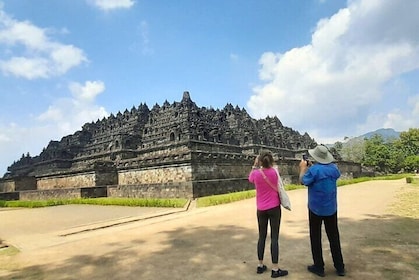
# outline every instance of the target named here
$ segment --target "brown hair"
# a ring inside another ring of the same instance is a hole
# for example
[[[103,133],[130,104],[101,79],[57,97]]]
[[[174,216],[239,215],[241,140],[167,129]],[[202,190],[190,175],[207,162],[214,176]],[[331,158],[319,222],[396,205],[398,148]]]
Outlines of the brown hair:
[[[259,157],[259,161],[262,167],[264,168],[268,168],[273,166],[274,162],[273,156],[271,152],[268,150],[261,150]]]

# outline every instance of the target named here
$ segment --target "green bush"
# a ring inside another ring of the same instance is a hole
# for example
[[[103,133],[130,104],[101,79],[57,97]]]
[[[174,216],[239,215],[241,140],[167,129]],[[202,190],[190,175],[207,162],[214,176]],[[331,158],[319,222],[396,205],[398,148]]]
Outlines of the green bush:
[[[230,203],[236,201],[242,200],[255,197],[256,193],[255,190],[247,190],[249,191],[244,191],[225,194],[215,195],[205,197],[201,197],[197,199],[197,207],[204,207],[217,205],[221,204]]]
[[[406,174],[389,174],[391,175],[372,177],[362,177],[351,179],[340,179],[337,181],[337,185],[340,186],[342,186],[350,184],[354,184],[367,181],[378,180],[396,180],[405,178],[410,175]]]
[[[416,186],[417,185],[419,185],[419,177],[414,177],[410,176],[412,177],[406,177],[406,183],[412,184]]]
[[[169,207],[180,208],[184,207],[188,200],[183,198],[177,199],[165,199],[143,198],[82,198],[78,199],[71,199],[31,201],[23,201],[19,200],[13,201],[0,201],[0,207],[19,207],[34,208],[52,206],[74,204],[81,204],[104,205],[131,206],[142,207]]]
[[[245,191],[230,193],[226,194],[214,195],[205,197],[201,197],[197,199],[197,207],[203,207],[212,206],[229,203],[241,200],[252,198],[256,196],[256,192],[253,188],[253,190],[249,190]],[[304,186],[299,184],[290,184],[284,186],[287,191],[304,188]]]
[[[300,184],[288,184],[290,185],[285,185],[285,189],[288,191],[293,190],[305,188],[305,186]]]

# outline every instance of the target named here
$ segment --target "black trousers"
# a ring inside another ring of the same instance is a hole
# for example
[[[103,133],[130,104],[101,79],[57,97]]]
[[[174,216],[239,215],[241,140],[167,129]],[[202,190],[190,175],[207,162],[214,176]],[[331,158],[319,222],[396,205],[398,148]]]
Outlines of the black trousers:
[[[333,258],[334,266],[337,270],[343,270],[344,266],[342,254],[341,249],[340,239],[338,227],[337,212],[330,216],[318,216],[309,209],[309,219],[310,237],[312,254],[314,265],[320,268],[324,268],[324,263],[322,251],[322,232],[321,230],[323,221],[325,225],[325,230],[329,241],[331,253]]]
[[[271,255],[271,259],[273,264],[277,264],[279,257],[279,232],[281,215],[281,211],[280,206],[274,208],[266,210],[257,210],[257,218],[258,222],[259,236],[257,248],[258,259],[263,261],[268,227],[268,221],[270,225],[271,235],[271,243],[270,247]]]

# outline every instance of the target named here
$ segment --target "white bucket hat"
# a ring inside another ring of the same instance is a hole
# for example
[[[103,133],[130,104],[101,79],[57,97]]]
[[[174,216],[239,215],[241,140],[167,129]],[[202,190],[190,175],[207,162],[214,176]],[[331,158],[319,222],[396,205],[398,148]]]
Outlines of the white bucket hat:
[[[309,154],[318,162],[324,164],[328,164],[334,161],[333,155],[330,152],[327,147],[326,147],[322,145],[318,145],[313,149],[308,150]]]

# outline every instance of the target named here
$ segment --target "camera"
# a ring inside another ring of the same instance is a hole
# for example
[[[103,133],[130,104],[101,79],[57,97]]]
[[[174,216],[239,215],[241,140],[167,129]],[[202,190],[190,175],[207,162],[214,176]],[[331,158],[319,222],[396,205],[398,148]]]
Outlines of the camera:
[[[307,164],[307,166],[311,166],[311,163],[309,159],[307,154],[303,154],[303,160],[305,160]]]

